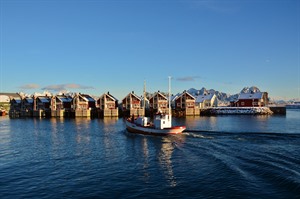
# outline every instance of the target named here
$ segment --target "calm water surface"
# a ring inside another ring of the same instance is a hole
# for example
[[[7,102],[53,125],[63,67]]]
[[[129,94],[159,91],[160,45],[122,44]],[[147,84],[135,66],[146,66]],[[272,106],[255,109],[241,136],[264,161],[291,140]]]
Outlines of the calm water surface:
[[[189,130],[182,135],[162,137],[148,136],[130,134],[125,130],[125,122],[121,119],[108,118],[102,119],[88,119],[84,118],[68,119],[10,119],[6,117],[0,117],[0,198],[150,198],[300,198],[300,110],[288,110],[287,116],[229,116],[174,118],[174,124],[185,124]]]

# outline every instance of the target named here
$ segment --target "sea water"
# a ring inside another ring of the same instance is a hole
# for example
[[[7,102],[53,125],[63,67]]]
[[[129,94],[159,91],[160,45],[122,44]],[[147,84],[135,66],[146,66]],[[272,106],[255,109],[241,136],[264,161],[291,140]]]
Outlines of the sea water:
[[[126,131],[124,119],[114,118],[95,119],[83,118],[68,119],[60,118],[42,119],[36,118],[10,119],[9,117],[0,117],[0,198],[149,198],[300,198],[300,110],[288,110],[285,116],[254,116],[250,115],[234,116],[197,117],[173,118],[174,125],[186,125],[188,130],[181,135],[160,137],[131,134]]]

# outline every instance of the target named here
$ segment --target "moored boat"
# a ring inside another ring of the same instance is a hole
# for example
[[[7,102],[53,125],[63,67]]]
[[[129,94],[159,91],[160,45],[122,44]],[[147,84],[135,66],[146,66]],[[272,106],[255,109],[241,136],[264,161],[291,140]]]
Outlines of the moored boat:
[[[0,110],[0,116],[5,116],[6,114],[6,110]]]

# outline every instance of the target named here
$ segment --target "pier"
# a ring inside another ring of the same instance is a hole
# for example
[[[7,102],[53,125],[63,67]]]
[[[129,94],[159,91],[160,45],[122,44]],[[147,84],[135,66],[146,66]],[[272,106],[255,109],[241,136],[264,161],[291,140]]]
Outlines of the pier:
[[[272,114],[286,115],[286,106],[269,106],[270,110],[274,113]]]

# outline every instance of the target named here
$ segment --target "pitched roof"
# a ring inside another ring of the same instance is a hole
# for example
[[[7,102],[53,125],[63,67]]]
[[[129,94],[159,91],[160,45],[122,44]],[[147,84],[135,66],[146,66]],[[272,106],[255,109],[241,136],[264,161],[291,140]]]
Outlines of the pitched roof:
[[[159,95],[162,97],[166,100],[168,100],[168,97],[161,93],[161,92],[157,92],[150,98],[151,100],[154,96]]]
[[[118,101],[118,99],[113,96],[109,93],[107,93],[107,97],[108,96],[115,101]]]
[[[238,99],[262,99],[263,97],[264,92],[257,92],[255,93],[240,93],[238,97]]]
[[[18,104],[19,104],[23,101],[20,99],[22,98],[16,97],[11,100],[13,100]]]
[[[175,101],[180,95],[181,97],[181,93],[177,93],[176,95],[172,95],[171,97],[171,101]]]
[[[130,95],[132,95],[138,99],[141,100],[141,98],[134,93],[132,92],[130,93],[124,97],[122,101]]]
[[[65,95],[61,96],[55,96],[62,102],[71,102],[72,100],[72,98],[67,96],[63,96]]]
[[[89,95],[85,94],[81,94],[81,96],[85,101],[94,102],[95,102],[95,99],[93,98]]]
[[[43,103],[49,103],[50,101],[51,100],[47,97],[38,97],[39,100]]]
[[[109,93],[103,93],[97,100],[97,101],[104,97],[105,96],[106,96],[113,100],[114,101],[118,101],[118,99],[117,99],[108,92]]]
[[[133,96],[140,100],[141,100],[141,97],[140,97],[134,93],[132,93]]]
[[[212,99],[215,94],[213,93],[207,93],[209,94],[202,95],[198,95],[196,98],[196,103],[203,103],[205,101],[210,101]]]
[[[33,103],[33,98],[28,98],[28,97],[23,100],[25,100],[29,103]]]
[[[185,94],[186,94],[195,99],[196,99],[193,95],[186,91],[185,91],[179,96],[181,96]]]

